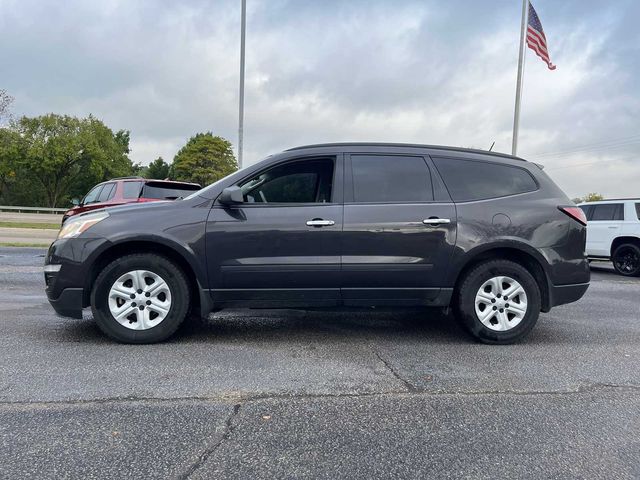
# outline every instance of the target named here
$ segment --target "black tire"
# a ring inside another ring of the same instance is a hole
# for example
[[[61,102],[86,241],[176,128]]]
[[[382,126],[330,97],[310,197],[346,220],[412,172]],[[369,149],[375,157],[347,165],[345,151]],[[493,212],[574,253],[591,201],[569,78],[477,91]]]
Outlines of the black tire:
[[[454,299],[454,309],[458,319],[466,330],[475,338],[483,343],[494,344],[510,344],[523,338],[535,325],[539,317],[541,306],[541,298],[539,286],[534,278],[528,270],[519,264],[508,260],[490,260],[477,265],[467,272],[461,280],[458,285]],[[520,283],[524,290],[527,298],[527,311],[519,324],[509,330],[503,331],[496,331],[487,327],[479,320],[475,310],[475,298],[482,285],[488,280],[497,276],[507,276]]]
[[[107,335],[117,341],[124,343],[140,344],[160,342],[170,337],[178,328],[184,320],[189,310],[190,300],[190,292],[188,282],[182,270],[176,265],[165,257],[154,254],[141,253],[128,255],[117,259],[106,266],[98,276],[93,286],[91,294],[91,305],[94,318],[99,328]],[[168,314],[159,324],[146,330],[134,330],[121,325],[112,315],[108,305],[108,297],[110,289],[119,277],[130,271],[147,270],[160,276],[167,284],[171,292],[171,304]]]
[[[640,248],[637,244],[627,243],[628,244],[623,244],[617,247],[612,257],[612,261],[614,268],[618,274],[629,277],[633,277],[640,276]]]

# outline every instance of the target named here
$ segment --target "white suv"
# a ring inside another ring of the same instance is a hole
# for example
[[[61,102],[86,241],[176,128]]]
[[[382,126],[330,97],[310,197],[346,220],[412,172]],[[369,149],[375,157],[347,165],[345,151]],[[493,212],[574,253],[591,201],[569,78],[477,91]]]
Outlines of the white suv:
[[[640,199],[620,199],[583,203],[579,205],[587,217],[588,223],[586,248],[588,257],[592,259],[610,259],[615,269],[619,274],[627,276],[640,276]]]

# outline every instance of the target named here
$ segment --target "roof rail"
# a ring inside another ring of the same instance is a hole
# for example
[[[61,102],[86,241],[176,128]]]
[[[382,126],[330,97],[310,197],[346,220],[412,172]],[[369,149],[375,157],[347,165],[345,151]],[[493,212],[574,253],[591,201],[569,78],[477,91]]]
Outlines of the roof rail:
[[[364,147],[368,146],[381,147],[394,147],[417,148],[454,151],[476,153],[523,161],[527,161],[520,157],[498,152],[470,148],[424,144],[398,143],[372,142],[338,142],[336,143],[332,143],[312,144],[290,148],[284,151],[292,151],[312,148],[331,147],[339,147],[360,146]]]
[[[144,177],[140,176],[125,176],[123,177],[116,177],[109,180],[108,181],[118,180],[133,179],[144,179]]]

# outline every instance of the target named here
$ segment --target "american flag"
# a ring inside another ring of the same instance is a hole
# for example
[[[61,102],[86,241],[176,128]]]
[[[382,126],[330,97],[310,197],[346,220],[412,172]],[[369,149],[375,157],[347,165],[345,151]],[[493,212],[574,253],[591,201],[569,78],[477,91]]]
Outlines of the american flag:
[[[527,46],[533,50],[547,65],[550,70],[556,69],[556,66],[551,63],[547,46],[547,41],[539,18],[532,4],[529,1],[527,36]]]

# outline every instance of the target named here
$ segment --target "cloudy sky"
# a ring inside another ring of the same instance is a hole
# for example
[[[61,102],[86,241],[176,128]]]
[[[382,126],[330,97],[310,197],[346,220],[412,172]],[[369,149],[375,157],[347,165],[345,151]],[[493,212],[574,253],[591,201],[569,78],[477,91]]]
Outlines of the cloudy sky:
[[[245,147],[246,163],[252,163],[269,154],[299,144],[347,140],[413,142],[487,148],[495,141],[494,151],[510,152],[521,0],[248,0]],[[36,115],[52,112],[83,116],[92,113],[113,128],[131,130],[132,160],[146,164],[160,155],[169,161],[190,135],[207,130],[237,143],[237,115],[240,0],[137,1],[133,0],[0,0],[0,86],[14,95],[13,115]],[[636,0],[533,0],[548,38],[552,61],[559,67],[553,72],[528,49],[524,84],[519,155],[540,163],[571,197],[595,191],[611,196],[640,196],[640,33],[640,2]]]

